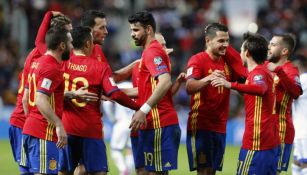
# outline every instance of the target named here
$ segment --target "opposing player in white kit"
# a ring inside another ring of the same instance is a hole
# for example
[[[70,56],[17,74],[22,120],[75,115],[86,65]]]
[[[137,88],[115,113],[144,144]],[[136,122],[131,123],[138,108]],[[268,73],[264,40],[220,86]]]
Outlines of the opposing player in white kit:
[[[127,175],[131,174],[131,173],[134,168],[134,164],[133,157],[131,149],[130,132],[129,126],[132,117],[135,111],[112,102],[108,101],[103,101],[103,109],[107,117],[114,122],[114,124],[110,142],[111,156],[121,175]],[[131,82],[123,82],[116,85],[121,89],[125,89],[133,87]]]
[[[292,166],[292,174],[295,175],[307,175],[307,130],[306,126],[307,122],[307,62],[306,58],[303,57],[293,62],[298,66],[300,73],[300,78],[301,86],[303,90],[303,94],[297,99],[293,101],[292,110],[293,122],[295,129],[294,148],[293,157],[294,155]]]

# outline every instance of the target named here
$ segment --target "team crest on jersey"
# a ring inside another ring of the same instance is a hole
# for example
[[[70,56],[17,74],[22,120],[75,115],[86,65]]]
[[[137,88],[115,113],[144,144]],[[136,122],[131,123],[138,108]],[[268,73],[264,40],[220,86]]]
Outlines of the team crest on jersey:
[[[49,169],[52,170],[56,170],[57,166],[57,161],[55,160],[50,160],[49,163]]]
[[[263,84],[264,83],[263,80],[263,76],[261,75],[256,75],[255,77],[254,75],[253,81],[257,84]]]
[[[193,67],[191,67],[187,69],[187,76],[188,76],[192,75],[193,71]]]
[[[160,57],[155,57],[154,60],[154,64],[159,65],[162,63],[162,58]]]
[[[44,78],[42,83],[41,86],[41,87],[45,89],[50,90],[51,84],[52,84],[52,80],[48,79],[49,78]]]

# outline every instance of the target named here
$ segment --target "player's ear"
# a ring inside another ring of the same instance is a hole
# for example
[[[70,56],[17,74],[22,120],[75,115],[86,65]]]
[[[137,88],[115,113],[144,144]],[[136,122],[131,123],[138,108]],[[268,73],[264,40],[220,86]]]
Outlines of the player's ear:
[[[284,55],[289,55],[289,49],[288,48],[284,48],[281,50],[281,54]]]
[[[59,47],[61,50],[65,50],[66,46],[67,45],[63,42],[61,42],[59,46]]]

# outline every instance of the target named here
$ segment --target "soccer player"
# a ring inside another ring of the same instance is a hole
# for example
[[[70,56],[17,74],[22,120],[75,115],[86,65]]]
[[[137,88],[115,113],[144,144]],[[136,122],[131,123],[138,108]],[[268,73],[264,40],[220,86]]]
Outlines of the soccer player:
[[[292,108],[293,123],[296,132],[295,133],[294,144],[293,142],[294,148],[293,155],[294,159],[292,165],[292,175],[307,175],[307,131],[306,127],[307,119],[307,107],[306,109],[307,103],[307,61],[305,57],[300,57],[293,62],[296,66],[297,64],[300,74],[300,80],[303,91],[303,94],[293,101]]]
[[[177,157],[181,132],[178,123],[178,117],[173,105],[171,91],[170,60],[167,54],[155,38],[156,24],[152,14],[146,11],[142,11],[130,16],[128,20],[130,24],[131,36],[137,46],[141,46],[144,48],[139,68],[138,93],[138,102],[143,106],[134,115],[130,126],[133,130],[137,130],[141,127],[139,138],[139,143],[143,143],[143,154],[145,162],[145,170],[151,174],[167,174],[169,170],[177,169]]]
[[[62,150],[60,150],[60,157],[59,166],[60,174],[71,174],[80,162],[84,165],[86,172],[90,174],[105,174],[108,172],[108,168],[105,145],[103,139],[100,105],[100,100],[93,102],[86,102],[73,99],[74,100],[65,101],[65,105],[62,119],[65,129],[68,134],[68,145]],[[139,106],[126,95],[118,89],[112,77],[112,72],[107,64],[99,61],[90,57],[94,46],[90,27],[75,27],[72,31],[74,54],[69,61],[65,62],[64,74],[65,84],[65,89],[74,91],[84,86],[90,92],[100,96],[102,93],[117,102],[134,110],[138,110]]]
[[[137,131],[131,131],[130,137],[134,160],[135,167],[137,175],[142,175],[146,173],[144,168],[145,166],[144,162],[144,158],[142,150],[142,143],[137,142],[139,141],[138,136],[139,136]],[[180,73],[176,80],[173,84],[171,90],[172,94],[174,95],[178,90],[179,89],[182,82],[185,81],[185,73]],[[134,67],[132,73],[132,83],[134,88],[138,88],[139,72],[139,63],[136,63]],[[171,48],[167,48],[166,46],[166,42],[162,34],[160,33],[155,33],[155,37],[156,39],[161,45],[167,54],[169,54],[174,50]],[[137,101],[137,97],[136,99],[136,103]]]
[[[198,174],[215,174],[216,170],[221,171],[223,163],[223,156],[225,151],[226,125],[229,109],[229,104],[230,90],[223,87],[213,87],[210,83],[213,77],[224,77],[229,81],[237,80],[236,75],[225,61],[225,59],[231,60],[233,56],[239,56],[239,54],[229,52],[235,52],[235,49],[229,49],[229,39],[228,28],[224,25],[217,23],[213,23],[206,26],[204,32],[205,36],[206,50],[194,55],[189,59],[187,69],[187,75],[186,90],[191,96],[191,101],[187,132],[187,149],[189,160],[190,171],[197,170]],[[241,61],[240,65],[237,65],[240,69],[245,70]]]
[[[24,87],[27,80],[29,71],[32,61],[34,61],[44,54],[46,50],[41,53],[37,47],[30,52],[26,58],[23,71],[20,74],[18,78],[19,80],[19,86],[17,98],[16,106],[11,116],[10,121],[9,135],[13,154],[15,161],[20,165],[20,174],[30,174],[26,162],[20,162],[21,156],[25,156],[25,154],[22,150],[21,144],[22,140],[22,129],[26,118],[25,113],[23,108],[22,99],[24,92],[25,92]],[[36,39],[43,38],[45,41],[45,35],[41,35],[40,31],[43,25],[48,24],[48,29],[49,26],[54,27],[66,27],[68,30],[71,26],[71,23],[69,19],[65,17],[59,12],[54,11],[50,11],[46,13],[46,14],[42,23]]]
[[[60,62],[69,59],[69,55],[72,48],[71,44],[72,40],[70,33],[65,28],[52,28],[47,31],[46,37],[47,53],[35,61],[32,62],[26,87],[29,93],[29,110],[23,129],[23,138],[24,144],[23,144],[30,166],[30,172],[37,174],[57,174],[58,154],[58,148],[63,148],[67,143],[67,135],[62,124],[61,117],[63,111],[64,89],[63,71],[62,71]]]
[[[228,89],[234,89],[245,94],[244,95],[246,116],[245,123],[245,130],[243,138],[243,143],[240,151],[237,175],[248,174],[266,174],[275,175],[277,170],[279,136],[278,138],[277,118],[273,115],[275,111],[275,97],[273,77],[271,73],[264,64],[267,56],[268,48],[268,44],[264,37],[260,35],[250,35],[245,36],[241,49],[241,58],[247,67],[249,72],[245,84],[240,84],[236,82],[232,83],[223,78],[215,77],[210,84],[215,87],[224,87]]]
[[[108,63],[101,48],[101,46],[104,42],[105,38],[108,34],[107,27],[106,15],[102,12],[97,10],[87,10],[83,15],[81,19],[81,25],[90,27],[92,29],[92,33],[94,40],[94,45],[95,43],[91,57],[97,59],[102,62]],[[138,61],[138,60],[121,69],[114,72],[113,73],[113,77],[115,82],[119,82],[128,79],[131,75],[133,67]]]
[[[268,69],[275,73],[275,77],[274,78],[276,86],[276,117],[280,120],[277,124],[279,131],[279,135],[281,143],[281,154],[280,159],[278,165],[278,174],[282,171],[287,171],[291,154],[292,145],[293,143],[295,130],[293,124],[291,114],[291,107],[293,99],[297,98],[301,95],[302,91],[299,79],[299,73],[297,68],[290,62],[289,58],[293,52],[295,45],[296,41],[294,36],[290,34],[281,34],[277,35],[274,35],[269,44],[268,59],[270,63],[268,63]]]

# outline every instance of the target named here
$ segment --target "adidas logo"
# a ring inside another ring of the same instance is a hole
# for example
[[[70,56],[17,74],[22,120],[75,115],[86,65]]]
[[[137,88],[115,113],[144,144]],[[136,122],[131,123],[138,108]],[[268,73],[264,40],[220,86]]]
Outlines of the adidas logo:
[[[171,166],[170,162],[168,162],[163,166],[166,167],[171,167]]]

